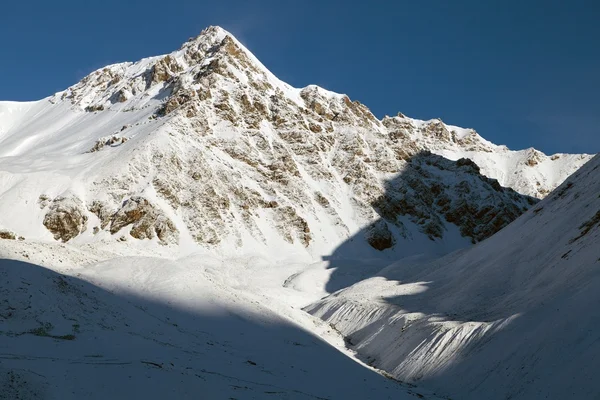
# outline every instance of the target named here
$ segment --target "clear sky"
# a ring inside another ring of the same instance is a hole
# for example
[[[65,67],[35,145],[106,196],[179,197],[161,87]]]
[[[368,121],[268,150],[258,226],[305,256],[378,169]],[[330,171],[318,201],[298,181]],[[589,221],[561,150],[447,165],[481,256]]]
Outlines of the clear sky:
[[[426,119],[441,117],[446,123],[474,128],[487,139],[516,149],[534,147],[547,152],[600,152],[600,0],[404,1],[305,0],[301,1],[102,0],[93,2],[80,0],[21,0],[3,3],[0,12],[0,100],[36,100],[64,89],[103,65],[171,52],[208,25],[220,25],[234,34],[275,74],[293,86],[300,87],[313,83],[334,91],[344,93],[370,107],[377,116],[394,115],[399,111],[411,117]]]

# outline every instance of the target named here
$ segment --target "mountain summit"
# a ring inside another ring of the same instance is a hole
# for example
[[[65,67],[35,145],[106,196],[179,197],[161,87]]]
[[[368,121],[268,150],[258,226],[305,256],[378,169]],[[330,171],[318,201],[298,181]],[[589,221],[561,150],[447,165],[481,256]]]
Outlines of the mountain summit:
[[[440,120],[420,121],[403,116],[376,118],[364,104],[313,85],[298,90],[279,80],[227,31],[211,26],[168,55],[147,58],[134,63],[119,63],[97,70],[73,86],[46,99],[29,103],[0,103],[0,228],[26,238],[79,243],[147,240],[184,249],[202,247],[230,253],[256,251],[276,257],[296,253],[311,257],[330,254],[341,242],[362,229],[367,253],[393,248],[404,256],[430,248],[445,252],[481,240],[506,225],[560,183],[591,156],[559,154],[549,157],[533,149],[514,152],[486,141],[473,130],[447,125]]]

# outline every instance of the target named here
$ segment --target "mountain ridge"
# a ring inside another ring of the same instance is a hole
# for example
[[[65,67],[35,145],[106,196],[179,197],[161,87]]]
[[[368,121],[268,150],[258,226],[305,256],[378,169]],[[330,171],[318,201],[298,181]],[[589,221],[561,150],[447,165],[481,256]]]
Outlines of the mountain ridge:
[[[98,111],[124,100],[134,92],[146,89],[149,84],[155,84],[173,79],[186,68],[192,68],[198,60],[204,62],[206,67],[217,59],[200,55],[199,51],[205,55],[214,50],[231,54],[253,66],[256,73],[263,74],[266,82],[275,88],[284,91],[286,96],[303,107],[305,102],[301,97],[301,92],[321,94],[325,97],[336,97],[348,103],[360,104],[349,100],[347,96],[334,93],[312,84],[302,89],[295,89],[277,78],[228,32],[218,27],[209,27],[198,36],[187,41],[180,49],[166,55],[145,58],[135,63],[128,62],[115,64],[96,70],[73,86],[50,97],[50,101],[55,102],[62,98],[70,98],[73,103],[85,109]],[[455,142],[466,142],[470,147],[462,148],[441,146],[426,140],[428,149],[450,158],[458,150],[464,152],[470,158],[478,158],[473,152],[478,150],[486,152],[501,151],[509,151],[505,146],[497,146],[482,138],[473,130],[444,124],[438,119],[423,121],[407,118],[400,113],[397,117],[385,117],[380,121],[366,109],[367,116],[388,127],[407,127],[411,128],[423,126],[438,139]],[[512,187],[525,194],[541,198],[569,175],[570,169],[547,182],[540,178],[525,187],[522,181],[526,179],[531,180],[535,178],[526,176],[514,178],[499,173],[489,166],[479,157],[478,162],[485,174],[500,181],[502,185]],[[545,163],[549,160],[556,161],[563,157],[567,158],[563,164],[581,165],[582,162],[575,157],[558,153],[550,157],[532,148],[519,151],[518,161],[533,167],[540,163]],[[176,99],[165,105],[164,111],[170,112],[175,108],[183,105],[178,102],[185,99],[185,93],[180,99]],[[127,88],[121,87],[111,91],[111,86],[119,83],[124,76],[128,79],[134,79]],[[103,96],[99,96],[96,89],[99,85],[109,92]],[[327,114],[320,104],[314,103],[320,112]],[[238,77],[242,81],[248,81],[248,77]],[[590,156],[583,155],[586,160]],[[211,68],[217,66],[217,61]]]

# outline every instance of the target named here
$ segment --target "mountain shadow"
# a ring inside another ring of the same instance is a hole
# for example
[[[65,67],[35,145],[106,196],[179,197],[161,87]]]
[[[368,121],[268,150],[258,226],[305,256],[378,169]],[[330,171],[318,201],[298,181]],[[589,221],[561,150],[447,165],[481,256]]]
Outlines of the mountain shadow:
[[[21,399],[56,398],[65,399],[94,398],[156,398],[225,399],[276,398],[306,399],[389,398],[414,398],[409,394],[413,390],[363,367],[317,337],[283,319],[244,307],[219,306],[213,296],[208,304],[184,307],[159,298],[157,294],[148,290],[142,295],[121,290],[109,290],[75,277],[55,272],[37,265],[8,259],[0,259],[0,398]]]
[[[404,259],[392,264],[375,274],[378,278],[367,280],[305,308],[307,312],[320,317],[341,331],[362,360],[389,372],[399,379],[425,386],[440,394],[463,399],[599,399],[600,389],[596,378],[600,370],[600,316],[597,305],[600,300],[600,261],[598,247],[600,240],[600,179],[600,156],[596,156],[532,210],[490,238],[467,249],[457,251],[435,260]]]
[[[392,261],[407,257],[437,257],[486,239],[509,224],[540,200],[516,193],[513,189],[502,187],[496,180],[481,175],[479,167],[469,159],[450,160],[423,150],[409,158],[405,167],[397,176],[386,182],[384,194],[374,199],[371,203],[379,218],[338,247],[330,256],[323,257],[329,264],[328,268],[334,269],[326,286],[326,290],[332,293],[375,274]]]

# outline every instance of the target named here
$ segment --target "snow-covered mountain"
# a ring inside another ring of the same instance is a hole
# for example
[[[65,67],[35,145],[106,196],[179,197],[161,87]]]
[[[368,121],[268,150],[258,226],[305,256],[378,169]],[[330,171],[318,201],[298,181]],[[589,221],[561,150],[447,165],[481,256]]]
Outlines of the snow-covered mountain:
[[[600,295],[600,156],[596,156],[544,200],[494,236],[472,247],[435,260],[404,259],[383,269],[373,277],[338,292],[308,307],[308,311],[330,323],[345,335],[363,360],[387,371],[401,380],[421,384],[453,398],[470,399],[532,399],[599,398],[600,390],[596,377],[600,367],[600,322],[597,309]]]
[[[438,120],[420,121],[401,116],[379,120],[364,105],[313,85],[296,90],[278,79],[227,31],[213,26],[169,55],[112,65],[96,71],[72,87],[49,98],[29,103],[0,103],[0,227],[30,240],[58,240],[77,244],[145,239],[193,252],[199,246],[228,254],[258,252],[274,256],[294,254],[307,258],[330,254],[337,246],[363,228],[368,242],[378,248],[409,240],[414,244],[397,247],[403,256],[436,247],[446,252],[489,236],[535,202],[500,186],[507,186],[529,196],[542,197],[586,161],[590,156],[560,154],[548,157],[534,150],[514,152],[486,141],[474,131],[447,125]],[[458,161],[455,165],[430,154],[423,171],[420,167],[427,151]],[[432,199],[441,193],[445,204],[432,204]],[[477,174],[480,167],[482,174],[499,181],[500,185]],[[464,162],[463,158],[475,160],[478,166]]]
[[[564,336],[571,344],[573,337],[560,330],[537,343],[535,334],[521,344],[511,336],[548,327],[557,295],[571,307],[587,300],[565,292],[592,278],[589,255],[595,248],[597,218],[592,216],[595,160],[551,197],[537,202],[593,156],[561,154],[547,156],[535,150],[513,151],[486,141],[473,130],[448,125],[439,120],[421,121],[400,115],[379,120],[363,104],[316,86],[294,88],[279,80],[227,31],[212,26],[171,54],[100,68],[72,87],[43,100],[26,103],[0,101],[0,398],[118,398],[204,395],[208,398],[437,398],[430,392],[380,377],[375,370],[353,361],[345,345],[354,344],[360,358],[402,379],[419,380],[442,392],[490,397],[497,384],[503,391],[522,365],[545,384],[551,379],[536,363],[535,348],[544,350]],[[507,342],[518,347],[503,360],[510,369],[504,375],[487,362]],[[577,315],[559,307],[562,330]],[[527,399],[530,390],[523,379],[513,392]],[[547,387],[574,391],[572,381],[559,388],[558,380]],[[578,394],[596,393],[591,385],[583,382]],[[398,306],[390,296],[415,295]],[[583,352],[584,341],[563,349]],[[441,261],[423,262],[452,252]],[[402,263],[380,270],[401,257]]]

